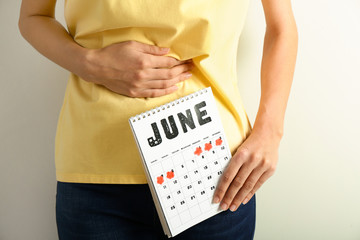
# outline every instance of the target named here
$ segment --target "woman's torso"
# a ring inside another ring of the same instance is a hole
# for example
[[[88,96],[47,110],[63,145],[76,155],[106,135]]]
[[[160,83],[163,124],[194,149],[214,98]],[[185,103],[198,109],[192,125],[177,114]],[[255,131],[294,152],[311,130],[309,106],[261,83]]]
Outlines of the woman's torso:
[[[212,87],[231,150],[234,151],[250,132],[251,128],[241,101],[237,88],[236,64],[237,46],[247,8],[248,0],[204,1],[182,0],[100,0],[65,0],[65,16],[69,31],[77,43],[86,48],[101,48],[115,43],[132,40],[153,45],[170,48],[169,56],[182,60],[192,59],[195,65],[191,78],[178,84],[179,90],[173,94],[156,98],[130,98],[113,92],[102,86],[87,82],[72,74],[69,79],[58,123],[55,153],[57,180],[68,182],[114,183],[146,183],[139,155],[127,120],[130,117],[208,86]]]

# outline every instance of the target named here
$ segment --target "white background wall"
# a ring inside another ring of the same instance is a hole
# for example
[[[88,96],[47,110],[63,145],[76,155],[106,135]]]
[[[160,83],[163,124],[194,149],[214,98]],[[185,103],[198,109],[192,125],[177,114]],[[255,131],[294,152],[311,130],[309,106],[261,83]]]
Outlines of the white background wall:
[[[325,239],[330,240],[360,240],[360,126],[360,70],[360,2],[356,0],[333,1],[329,0],[302,0],[292,2],[300,34],[298,61],[286,118],[285,132],[280,149],[280,158],[276,174],[257,193],[257,219],[256,240],[305,240]],[[57,239],[54,210],[55,198],[54,141],[57,119],[62,102],[68,73],[43,57],[34,50],[21,38],[17,27],[17,23],[20,1],[10,1],[0,0],[0,203],[0,240],[48,240]],[[239,84],[245,105],[252,123],[255,118],[260,91],[259,79],[263,37],[265,26],[260,0],[251,2],[247,23],[239,43],[238,64]],[[62,15],[64,1],[60,0],[56,15],[64,23]]]

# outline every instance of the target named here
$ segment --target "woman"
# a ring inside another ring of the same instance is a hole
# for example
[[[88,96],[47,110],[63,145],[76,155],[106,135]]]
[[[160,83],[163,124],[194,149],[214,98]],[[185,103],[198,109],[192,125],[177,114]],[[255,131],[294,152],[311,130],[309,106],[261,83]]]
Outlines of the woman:
[[[65,0],[65,13],[68,32],[54,19],[55,0],[23,0],[19,23],[20,32],[40,53],[71,72],[57,128],[55,155],[57,182],[56,214],[59,238],[68,240],[77,239],[165,239],[157,217],[134,141],[127,120],[130,117],[205,87],[212,86],[233,156],[217,186],[213,199],[225,211],[189,229],[175,237],[179,239],[253,239],[255,225],[255,193],[274,172],[277,164],[279,143],[283,133],[283,122],[294,70],[297,48],[297,32],[290,1],[262,0],[267,25],[263,53],[261,73],[261,99],[255,122],[251,128],[236,87],[236,62],[237,44],[245,18],[248,0],[209,1],[175,0],[142,1],[138,0]]]

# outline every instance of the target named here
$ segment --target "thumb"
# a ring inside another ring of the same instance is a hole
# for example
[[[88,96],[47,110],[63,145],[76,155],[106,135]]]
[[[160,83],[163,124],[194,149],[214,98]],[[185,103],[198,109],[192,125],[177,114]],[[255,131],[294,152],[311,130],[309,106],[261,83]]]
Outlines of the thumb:
[[[155,55],[162,55],[167,54],[170,50],[169,48],[154,46],[156,45],[151,45],[142,43],[138,43],[138,50],[144,53]]]

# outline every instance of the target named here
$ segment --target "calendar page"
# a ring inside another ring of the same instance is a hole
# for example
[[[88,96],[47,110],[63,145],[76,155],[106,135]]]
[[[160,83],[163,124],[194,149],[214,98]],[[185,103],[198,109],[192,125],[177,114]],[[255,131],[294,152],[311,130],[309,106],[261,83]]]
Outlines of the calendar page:
[[[200,222],[222,211],[217,204],[212,203],[213,195],[219,179],[230,159],[231,155],[226,139],[211,88],[206,88],[197,92],[133,117],[129,121],[143,161],[144,168],[161,223],[165,233],[168,237],[172,237]]]

